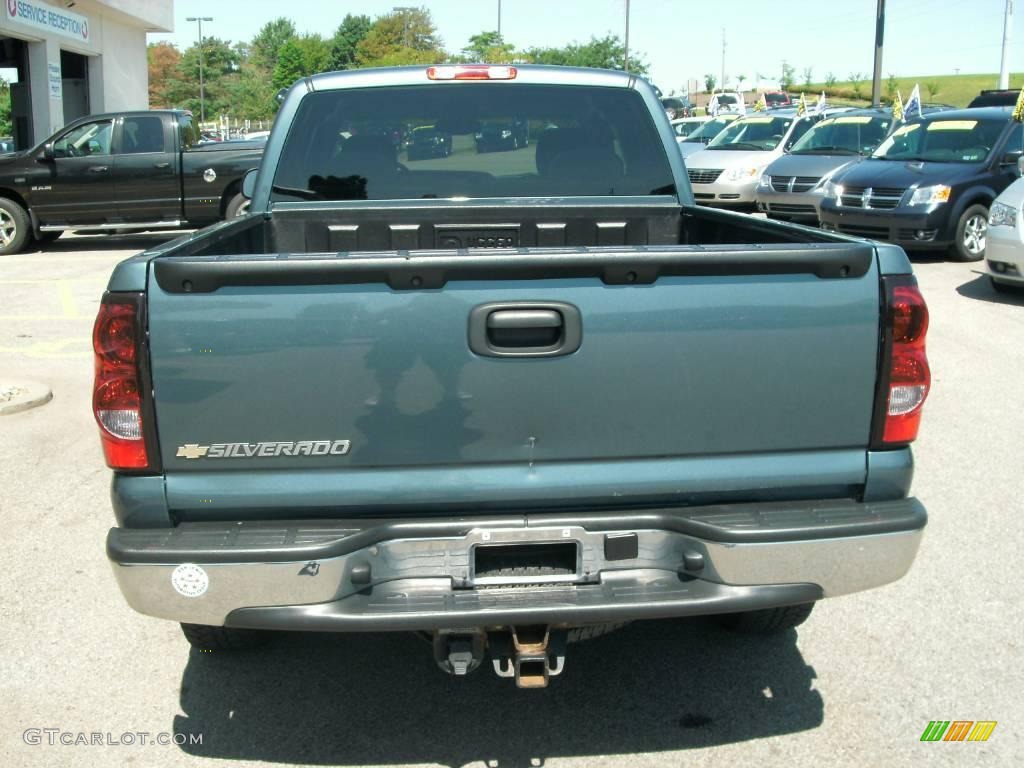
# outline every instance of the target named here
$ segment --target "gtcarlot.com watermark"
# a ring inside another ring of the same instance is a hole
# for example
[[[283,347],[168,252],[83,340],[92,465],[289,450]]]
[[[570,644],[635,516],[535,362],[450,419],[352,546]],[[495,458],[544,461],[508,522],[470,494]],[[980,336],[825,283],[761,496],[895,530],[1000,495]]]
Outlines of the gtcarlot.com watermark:
[[[23,732],[22,737],[25,744],[33,746],[43,745],[48,746],[142,746],[154,745],[163,746],[201,745],[203,741],[203,734],[168,733],[164,732],[155,733],[144,731],[128,731],[120,733],[105,732],[68,731],[58,728],[29,728]]]

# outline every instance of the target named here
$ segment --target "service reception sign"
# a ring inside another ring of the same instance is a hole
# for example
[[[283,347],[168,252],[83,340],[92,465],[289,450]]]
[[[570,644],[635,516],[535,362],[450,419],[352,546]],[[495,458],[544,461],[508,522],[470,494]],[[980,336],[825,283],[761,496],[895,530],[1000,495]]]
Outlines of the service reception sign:
[[[87,18],[63,8],[59,8],[34,0],[4,0],[8,19],[40,30],[46,33],[59,35],[87,43],[90,39],[89,22]]]

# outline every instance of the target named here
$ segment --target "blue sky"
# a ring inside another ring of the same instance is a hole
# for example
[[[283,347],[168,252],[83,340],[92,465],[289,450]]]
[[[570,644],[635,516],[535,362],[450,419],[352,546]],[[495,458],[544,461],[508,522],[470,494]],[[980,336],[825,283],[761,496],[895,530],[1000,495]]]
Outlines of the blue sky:
[[[872,72],[875,0],[631,0],[630,48],[643,53],[651,66],[652,80],[665,91],[684,90],[688,78],[702,78],[706,72],[721,73],[721,28],[727,29],[726,73],[746,75],[748,88],[758,73],[777,80],[784,57],[796,67],[799,80],[805,66],[813,66],[816,81],[832,70],[843,80],[852,72]],[[998,72],[1005,0],[888,0],[884,72],[902,76]],[[150,41],[169,40],[184,48],[196,40],[196,26],[183,20],[188,16],[212,16],[215,20],[204,25],[204,33],[235,41],[249,39],[265,22],[282,15],[290,17],[300,32],[317,32],[329,36],[347,12],[376,16],[398,5],[418,5],[430,9],[447,49],[457,51],[478,31],[496,28],[498,0],[410,0],[349,2],[344,0],[175,0],[175,33],[150,35]],[[502,0],[502,30],[506,39],[519,47],[558,45],[610,32],[623,35],[625,0]],[[1018,12],[1016,42],[1011,49],[1011,71],[1024,71],[1024,14]]]

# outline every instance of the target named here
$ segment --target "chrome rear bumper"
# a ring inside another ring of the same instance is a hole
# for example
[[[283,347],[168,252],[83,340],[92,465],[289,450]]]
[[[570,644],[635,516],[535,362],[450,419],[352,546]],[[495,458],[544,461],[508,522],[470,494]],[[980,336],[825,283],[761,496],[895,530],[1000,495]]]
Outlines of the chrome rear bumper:
[[[345,521],[184,523],[170,529],[111,529],[106,546],[119,586],[131,606],[142,613],[182,622],[260,628],[362,631],[504,625],[518,623],[566,624],[728,612],[803,602],[872,588],[900,579],[913,563],[926,521],[925,509],[914,498],[866,504],[849,500],[546,515],[515,515],[487,518]],[[558,576],[495,576],[475,572],[477,547],[555,544],[575,544],[575,566]]]

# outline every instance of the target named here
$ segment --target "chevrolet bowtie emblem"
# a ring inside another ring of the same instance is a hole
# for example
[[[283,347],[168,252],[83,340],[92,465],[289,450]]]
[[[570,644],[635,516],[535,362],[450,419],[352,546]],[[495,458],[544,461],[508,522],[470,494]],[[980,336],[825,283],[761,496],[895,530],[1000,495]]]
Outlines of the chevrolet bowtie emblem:
[[[177,448],[176,456],[188,459],[197,459],[206,456],[210,446],[203,446],[196,444],[186,444]]]

